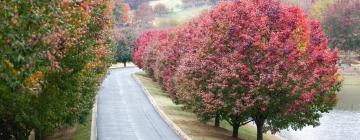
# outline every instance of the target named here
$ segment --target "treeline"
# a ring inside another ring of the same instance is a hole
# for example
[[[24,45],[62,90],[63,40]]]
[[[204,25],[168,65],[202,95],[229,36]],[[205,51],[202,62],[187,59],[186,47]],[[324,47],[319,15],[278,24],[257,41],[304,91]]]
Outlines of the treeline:
[[[148,73],[153,79],[162,85],[174,102],[182,104],[196,114],[200,120],[205,121],[215,119],[215,125],[219,127],[219,121],[224,120],[234,127],[232,137],[238,137],[238,127],[253,121],[257,127],[257,140],[263,140],[262,134],[268,131],[274,133],[284,129],[291,128],[297,130],[309,125],[317,126],[322,113],[327,112],[336,105],[336,94],[341,86],[341,80],[338,75],[337,61],[338,57],[337,50],[328,49],[327,39],[318,21],[308,19],[305,13],[298,8],[284,5],[275,0],[237,0],[222,2],[213,9],[190,22],[173,29],[161,30],[152,30],[142,34],[134,43],[133,62]]]
[[[112,46],[109,34],[111,27],[111,12],[108,0],[100,0],[92,1],[88,0],[76,1],[69,0],[59,1],[39,1],[35,0],[13,1],[5,0],[0,2],[0,139],[28,139],[30,132],[34,130],[36,135],[36,139],[43,139],[55,130],[83,122],[92,108],[99,83],[111,62]]]
[[[319,20],[325,32],[329,38],[329,43],[330,47],[334,48],[338,48],[343,51],[359,51],[360,46],[358,45],[360,42],[360,38],[358,35],[360,32],[360,0],[281,0],[282,2],[299,6],[304,9],[311,18],[315,18]]]

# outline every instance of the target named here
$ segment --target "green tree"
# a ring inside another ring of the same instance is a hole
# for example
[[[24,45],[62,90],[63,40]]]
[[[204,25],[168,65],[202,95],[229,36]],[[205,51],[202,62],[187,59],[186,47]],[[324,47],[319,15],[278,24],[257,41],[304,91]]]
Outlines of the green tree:
[[[101,77],[105,72],[111,61],[111,41],[109,37],[109,32],[111,21],[110,16],[111,12],[108,8],[108,1],[91,2],[90,0],[84,0],[80,2],[70,1],[15,1],[5,0],[0,2],[0,121],[0,137],[3,139],[26,139],[31,130],[35,130],[36,135],[36,139],[42,139],[47,135],[52,133],[54,129],[68,126],[83,121],[86,115],[91,110]]]
[[[124,67],[126,67],[126,63],[131,61],[132,55],[131,57],[132,51],[132,42],[135,40],[136,36],[136,32],[130,27],[126,27],[128,28],[117,29],[116,31],[118,35],[117,36],[116,42],[117,40],[116,47],[116,53],[115,58],[116,56],[116,61],[124,64]]]

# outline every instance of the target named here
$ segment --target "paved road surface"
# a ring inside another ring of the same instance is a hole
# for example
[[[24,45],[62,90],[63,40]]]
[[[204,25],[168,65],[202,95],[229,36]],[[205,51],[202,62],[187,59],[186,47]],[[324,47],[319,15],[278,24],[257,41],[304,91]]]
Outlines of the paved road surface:
[[[181,140],[176,134],[165,122],[155,110],[143,92],[140,85],[138,85],[131,75],[140,69],[133,67],[132,68],[112,69],[110,73],[103,82],[99,91],[98,104],[97,129],[97,135],[99,140]]]

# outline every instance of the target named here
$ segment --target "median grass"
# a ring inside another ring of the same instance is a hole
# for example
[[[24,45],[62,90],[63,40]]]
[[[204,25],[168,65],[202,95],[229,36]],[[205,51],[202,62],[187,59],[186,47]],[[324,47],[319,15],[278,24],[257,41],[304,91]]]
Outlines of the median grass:
[[[157,83],[152,80],[145,72],[139,72],[134,75],[141,83],[150,93],[155,100],[157,104],[168,116],[173,122],[177,125],[188,135],[194,140],[215,140],[232,139],[231,134],[232,127],[225,121],[221,122],[220,128],[212,126],[213,121],[207,123],[203,123],[198,120],[195,114],[188,110],[184,110],[182,105],[177,105],[173,103],[166,92],[162,90],[161,86]],[[249,124],[241,127],[239,131],[239,139],[246,140],[256,140],[256,130],[254,126]],[[280,139],[279,137],[265,133],[264,138],[266,140],[276,140]]]

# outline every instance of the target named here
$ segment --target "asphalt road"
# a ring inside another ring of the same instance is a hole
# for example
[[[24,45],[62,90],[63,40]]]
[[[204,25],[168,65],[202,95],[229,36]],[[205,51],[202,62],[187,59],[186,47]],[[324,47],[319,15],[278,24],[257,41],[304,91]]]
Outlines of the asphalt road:
[[[176,134],[166,123],[155,110],[143,91],[140,85],[138,85],[131,75],[140,69],[134,67],[128,68],[112,69],[107,77],[103,82],[100,89],[98,98],[97,133],[98,140],[181,140]]]

